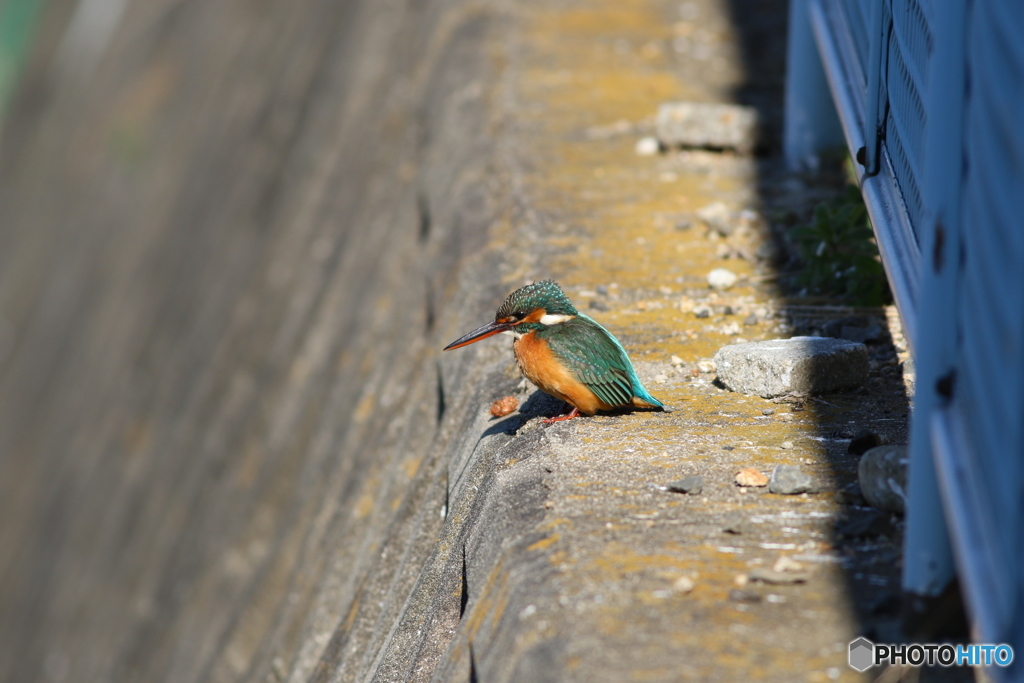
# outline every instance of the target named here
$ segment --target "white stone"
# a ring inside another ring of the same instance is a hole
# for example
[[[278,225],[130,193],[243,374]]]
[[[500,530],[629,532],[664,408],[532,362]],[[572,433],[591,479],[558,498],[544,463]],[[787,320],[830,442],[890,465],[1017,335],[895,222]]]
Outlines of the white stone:
[[[715,289],[722,290],[728,289],[735,285],[739,277],[730,270],[723,268],[716,268],[708,274],[707,279],[709,286]]]
[[[714,361],[709,359],[701,359],[697,364],[698,370],[702,373],[710,373],[716,371],[716,366]]]
[[[660,144],[656,137],[649,136],[641,138],[636,142],[635,149],[636,154],[643,156],[652,156],[657,154],[660,150]]]

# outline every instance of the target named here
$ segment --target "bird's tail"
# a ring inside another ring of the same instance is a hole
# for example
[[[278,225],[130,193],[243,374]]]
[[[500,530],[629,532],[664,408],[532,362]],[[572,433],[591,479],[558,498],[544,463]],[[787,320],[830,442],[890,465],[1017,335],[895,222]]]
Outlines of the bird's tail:
[[[665,406],[661,401],[650,395],[642,385],[637,382],[633,389],[634,397],[633,402],[637,407],[657,409],[662,410]]]

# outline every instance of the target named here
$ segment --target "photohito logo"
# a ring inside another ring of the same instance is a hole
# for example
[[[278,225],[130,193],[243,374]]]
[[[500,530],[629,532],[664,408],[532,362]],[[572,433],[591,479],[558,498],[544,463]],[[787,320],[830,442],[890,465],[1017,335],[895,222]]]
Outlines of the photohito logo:
[[[871,667],[885,664],[918,666],[925,665],[939,665],[944,667],[959,666],[1009,666],[1014,658],[1014,652],[1011,646],[1004,644],[876,644],[864,637],[860,637],[849,643],[849,666],[860,673]]]
[[[850,643],[849,648],[849,665],[858,672],[862,672],[873,666],[874,652],[874,644],[864,637],[860,637]]]

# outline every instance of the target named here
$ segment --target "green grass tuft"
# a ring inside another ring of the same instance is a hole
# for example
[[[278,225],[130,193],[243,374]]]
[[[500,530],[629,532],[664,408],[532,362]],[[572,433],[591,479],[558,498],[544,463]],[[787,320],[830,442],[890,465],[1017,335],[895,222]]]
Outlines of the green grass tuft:
[[[838,298],[857,306],[880,306],[891,302],[892,298],[863,200],[857,186],[847,185],[839,197],[818,205],[809,224],[794,227],[791,234],[803,265],[796,277],[796,284],[811,294]]]

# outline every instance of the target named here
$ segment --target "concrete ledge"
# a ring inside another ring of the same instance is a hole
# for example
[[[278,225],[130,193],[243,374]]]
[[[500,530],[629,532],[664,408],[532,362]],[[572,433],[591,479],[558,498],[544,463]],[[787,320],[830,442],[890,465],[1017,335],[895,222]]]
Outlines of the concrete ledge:
[[[0,550],[0,679],[158,681],[556,681],[826,679],[858,627],[847,601],[843,557],[829,533],[838,508],[830,492],[781,498],[734,486],[737,470],[798,463],[830,486],[856,474],[842,444],[814,440],[829,417],[719,390],[702,367],[730,339],[779,337],[783,322],[752,257],[731,259],[738,281],[727,293],[707,290],[706,274],[719,259],[756,252],[766,230],[758,209],[761,161],[703,151],[639,157],[634,146],[662,101],[723,99],[742,72],[728,37],[733,15],[720,3],[698,2],[700,16],[680,21],[678,5],[655,0],[580,2],[294,3],[262,6],[140,0],[129,4],[97,71],[75,89],[46,81],[57,44],[42,47],[4,132],[0,171],[5,220],[0,236],[0,328],[16,338],[0,368],[0,453]],[[582,308],[621,337],[646,385],[671,412],[611,415],[540,426],[554,406],[520,383],[506,339],[441,355],[443,344],[484,321],[514,286],[554,276]],[[782,554],[811,568],[805,584],[740,589],[752,567],[774,566]],[[743,221],[726,237],[690,228],[701,208],[718,201]],[[701,495],[674,494],[664,484],[692,475],[705,477]],[[73,3],[56,1],[46,31],[60,36]],[[521,410],[494,420],[488,405],[511,394]],[[762,27],[785,26],[784,1]],[[699,42],[710,62],[676,51]],[[892,550],[892,538],[874,538],[879,553]]]

